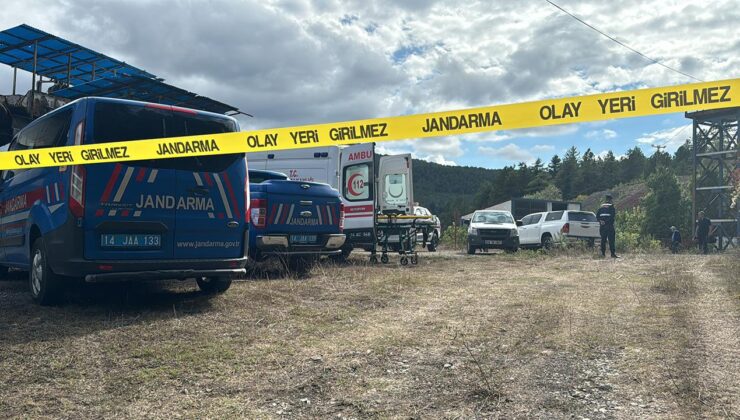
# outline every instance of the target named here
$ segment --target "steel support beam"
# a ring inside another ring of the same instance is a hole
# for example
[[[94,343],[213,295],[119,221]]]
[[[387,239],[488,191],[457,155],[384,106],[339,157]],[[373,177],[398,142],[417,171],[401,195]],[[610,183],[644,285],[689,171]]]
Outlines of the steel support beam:
[[[693,168],[692,209],[694,219],[699,211],[704,211],[713,224],[716,240],[713,246],[721,252],[730,247],[740,248],[740,209],[730,209],[733,180],[733,172],[740,168],[740,162],[738,149],[740,130],[740,107],[687,113],[686,117],[693,120],[692,158]]]

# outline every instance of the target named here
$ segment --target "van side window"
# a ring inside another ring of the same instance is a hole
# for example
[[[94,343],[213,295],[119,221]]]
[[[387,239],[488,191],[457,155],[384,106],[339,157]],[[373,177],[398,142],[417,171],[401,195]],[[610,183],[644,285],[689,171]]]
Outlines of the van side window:
[[[71,107],[41,118],[24,129],[19,133],[16,144],[14,144],[13,150],[21,150],[45,148],[64,145],[66,143],[71,121],[73,111]]]
[[[361,164],[351,165],[344,168],[344,176],[343,195],[346,200],[351,201],[362,201],[371,200],[373,187],[372,174],[370,163],[366,162]]]
[[[545,221],[547,221],[560,220],[562,217],[564,212],[562,211],[554,211],[556,212],[552,212],[548,213],[545,219]]]

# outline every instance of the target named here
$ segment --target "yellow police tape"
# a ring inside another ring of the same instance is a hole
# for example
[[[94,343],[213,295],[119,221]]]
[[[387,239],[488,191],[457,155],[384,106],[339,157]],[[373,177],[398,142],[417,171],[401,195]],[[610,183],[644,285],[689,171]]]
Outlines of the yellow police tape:
[[[726,80],[547,100],[483,107],[452,111],[270,129],[265,129],[231,133],[61,147],[0,153],[0,170],[154,159],[278,150],[443,136],[453,136],[472,133],[525,128],[689,111],[714,109],[740,106],[740,79]]]

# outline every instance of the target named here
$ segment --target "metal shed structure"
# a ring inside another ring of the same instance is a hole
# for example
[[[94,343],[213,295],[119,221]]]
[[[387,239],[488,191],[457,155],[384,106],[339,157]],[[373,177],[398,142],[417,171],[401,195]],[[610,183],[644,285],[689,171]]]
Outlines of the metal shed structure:
[[[37,96],[41,96],[44,84],[50,84],[47,93],[63,99],[72,100],[88,96],[97,96],[132,99],[194,108],[219,113],[240,113],[238,108],[188,91],[165,83],[162,79],[144,70],[77,44],[27,25],[23,24],[0,32],[0,62],[13,67],[13,90],[12,95],[16,95],[17,73],[18,69],[30,72],[32,77],[31,88],[27,100],[29,113],[31,118],[38,116],[35,107]]]
[[[698,211],[703,211],[716,228],[715,235],[716,239],[715,248],[722,251],[730,247],[740,247],[740,204],[734,210],[731,206],[733,189],[736,183],[740,183],[739,133],[740,115],[740,107],[685,113],[686,117],[693,120],[693,212],[694,218]]]

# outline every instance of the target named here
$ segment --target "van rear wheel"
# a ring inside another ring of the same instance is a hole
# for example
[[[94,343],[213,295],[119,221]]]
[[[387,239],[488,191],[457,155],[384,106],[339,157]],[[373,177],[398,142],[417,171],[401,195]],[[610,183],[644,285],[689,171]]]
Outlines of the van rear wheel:
[[[195,279],[200,290],[208,294],[213,294],[222,293],[229,289],[233,280],[229,277],[222,277],[203,277]]]
[[[52,271],[48,263],[48,256],[43,238],[38,238],[33,243],[31,250],[31,266],[29,272],[29,285],[32,298],[37,303],[44,306],[52,305],[58,302],[62,293],[62,279]]]

